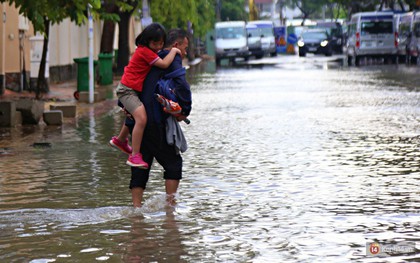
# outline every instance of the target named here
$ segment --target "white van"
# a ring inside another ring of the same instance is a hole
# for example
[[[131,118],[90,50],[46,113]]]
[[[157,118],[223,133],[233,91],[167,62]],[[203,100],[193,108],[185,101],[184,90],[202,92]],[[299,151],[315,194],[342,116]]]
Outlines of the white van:
[[[411,35],[411,31],[413,20],[413,12],[408,13],[396,15],[396,20],[397,26],[396,24],[398,35],[398,43],[397,52],[398,56],[405,59],[409,42]]]
[[[255,25],[246,24],[246,28],[248,36],[248,48],[251,53],[251,55],[258,59],[262,58],[264,55],[264,51],[262,50],[261,37],[260,29]]]
[[[355,65],[359,66],[361,57],[378,57],[391,58],[395,62],[397,58],[397,48],[398,44],[397,40],[398,36],[394,22],[394,14],[391,12],[360,12],[352,15],[350,22],[348,24],[348,38],[346,46],[346,55],[348,60],[348,64],[351,65],[354,59]]]
[[[216,64],[220,66],[221,59],[228,58],[233,60],[238,57],[242,57],[247,61],[251,53],[248,48],[246,25],[245,21],[227,21],[225,22],[217,22],[215,25],[215,31],[216,37],[215,41],[216,59]]]
[[[276,49],[276,45],[274,31],[274,24],[272,21],[264,20],[260,20],[256,21],[252,21],[248,22],[248,26],[254,25],[260,30],[261,38],[261,42],[262,48],[265,54],[269,54],[272,56],[276,56],[277,54]]]
[[[412,63],[416,64],[419,57],[420,43],[420,12],[409,12],[398,16],[398,56],[407,63]]]

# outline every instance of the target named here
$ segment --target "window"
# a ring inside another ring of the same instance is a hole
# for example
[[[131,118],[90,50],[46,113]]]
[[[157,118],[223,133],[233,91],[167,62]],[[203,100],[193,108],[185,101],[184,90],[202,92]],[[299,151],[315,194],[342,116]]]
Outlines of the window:
[[[245,29],[242,27],[232,27],[228,28],[217,28],[216,31],[216,38],[229,39],[235,39],[243,37],[245,37]]]
[[[409,24],[403,23],[402,22],[399,26],[399,36],[402,37],[406,37],[408,36],[410,31],[410,27]]]
[[[361,33],[362,35],[379,34],[392,34],[393,32],[393,22],[391,21],[370,21],[366,22],[362,22],[361,27]]]
[[[415,23],[414,26],[413,32],[415,36],[416,37],[420,37],[420,23]]]

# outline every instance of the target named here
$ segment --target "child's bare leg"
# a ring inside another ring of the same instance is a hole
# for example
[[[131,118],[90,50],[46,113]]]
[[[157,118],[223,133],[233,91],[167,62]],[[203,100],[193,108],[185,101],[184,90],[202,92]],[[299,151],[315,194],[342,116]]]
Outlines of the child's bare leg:
[[[123,142],[128,138],[129,132],[129,128],[124,124],[123,124],[119,134],[118,137],[119,140]]]
[[[144,131],[144,129],[146,125],[147,119],[147,115],[145,109],[143,105],[142,105],[136,109],[132,115],[133,116],[135,120],[135,124],[132,133],[132,155],[134,155],[140,152],[140,148]]]

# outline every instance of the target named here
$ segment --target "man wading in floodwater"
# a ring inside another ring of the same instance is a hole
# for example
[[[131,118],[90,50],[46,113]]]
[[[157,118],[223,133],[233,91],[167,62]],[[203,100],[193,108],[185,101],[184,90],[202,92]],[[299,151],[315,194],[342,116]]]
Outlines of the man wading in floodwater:
[[[144,86],[140,98],[145,107],[147,115],[147,122],[142,141],[141,150],[144,161],[148,163],[149,167],[147,170],[131,167],[131,175],[130,186],[132,197],[133,207],[141,207],[143,196],[149,177],[151,167],[154,157],[164,170],[165,188],[169,204],[175,204],[174,196],[179,186],[179,182],[182,178],[182,164],[183,160],[179,152],[174,145],[168,144],[166,134],[166,118],[173,118],[168,114],[164,113],[161,106],[155,97],[156,89],[156,84],[161,77],[169,73],[182,68],[182,58],[186,56],[188,45],[187,31],[180,29],[171,29],[167,34],[165,49],[158,53],[161,58],[166,56],[171,48],[175,47],[181,50],[181,55],[176,55],[170,66],[165,71],[154,66],[147,76],[144,82]],[[185,74],[173,78],[173,89],[179,104],[182,108],[181,114],[175,118],[179,121],[185,120],[190,113],[192,101],[190,87],[185,78]],[[126,117],[126,125],[132,130],[134,123],[132,119]]]

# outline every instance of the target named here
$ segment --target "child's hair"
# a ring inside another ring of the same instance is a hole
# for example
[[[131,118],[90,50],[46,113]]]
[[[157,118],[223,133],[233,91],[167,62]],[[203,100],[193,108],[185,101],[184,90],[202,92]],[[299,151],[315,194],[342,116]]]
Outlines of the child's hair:
[[[149,25],[136,37],[135,42],[136,46],[140,45],[148,47],[150,42],[153,41],[159,41],[163,40],[165,46],[166,40],[166,34],[165,29],[161,24],[157,23],[153,23]]]

